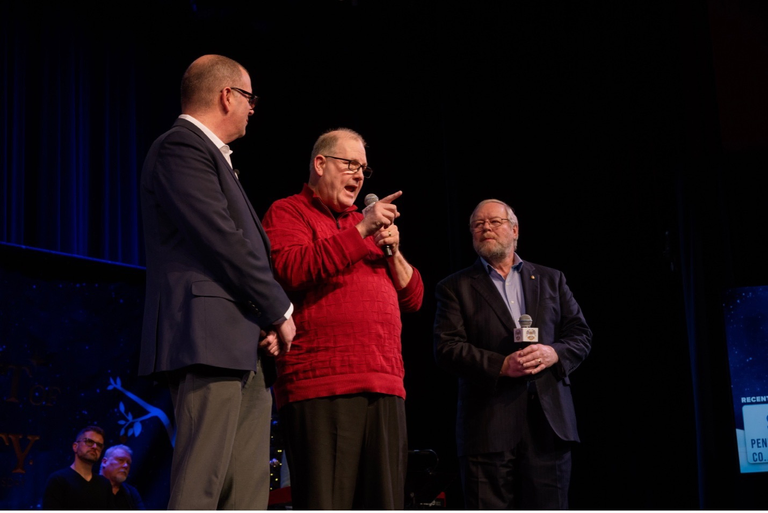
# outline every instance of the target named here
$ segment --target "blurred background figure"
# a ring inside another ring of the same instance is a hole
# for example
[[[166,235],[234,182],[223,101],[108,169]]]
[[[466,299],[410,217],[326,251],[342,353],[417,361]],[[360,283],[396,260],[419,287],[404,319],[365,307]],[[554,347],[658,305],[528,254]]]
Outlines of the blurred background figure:
[[[137,489],[125,482],[129,475],[132,463],[132,451],[127,445],[115,445],[106,450],[101,463],[100,474],[109,480],[114,498],[114,508],[121,510],[145,510],[146,508]]]
[[[49,476],[43,495],[42,509],[53,510],[101,510],[114,509],[114,498],[110,491],[109,481],[102,476],[93,474],[93,465],[99,461],[104,444],[104,430],[97,426],[88,426],[78,433],[72,446],[75,455],[73,463],[69,466],[53,473]]]

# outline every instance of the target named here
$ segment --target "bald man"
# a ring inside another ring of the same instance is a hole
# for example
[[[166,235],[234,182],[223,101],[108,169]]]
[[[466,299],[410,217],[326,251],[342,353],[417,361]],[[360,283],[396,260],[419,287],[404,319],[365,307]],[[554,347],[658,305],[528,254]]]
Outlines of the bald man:
[[[249,74],[242,65],[222,55],[204,55],[193,62],[185,72],[181,86],[181,115],[170,130],[154,141],[145,160],[141,180],[141,198],[147,262],[147,286],[139,373],[169,383],[175,414],[177,430],[172,464],[169,509],[267,509],[269,488],[269,445],[272,399],[264,369],[275,363],[270,358],[289,349],[295,332],[291,302],[275,280],[270,265],[270,243],[235,173],[229,143],[244,136],[256,103]]]

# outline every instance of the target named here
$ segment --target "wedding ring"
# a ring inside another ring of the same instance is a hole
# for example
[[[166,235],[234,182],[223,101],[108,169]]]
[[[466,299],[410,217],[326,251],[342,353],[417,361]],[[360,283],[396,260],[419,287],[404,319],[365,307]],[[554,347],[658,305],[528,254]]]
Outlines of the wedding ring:
[[[542,363],[542,359],[540,357],[538,360],[539,365],[543,364]]]

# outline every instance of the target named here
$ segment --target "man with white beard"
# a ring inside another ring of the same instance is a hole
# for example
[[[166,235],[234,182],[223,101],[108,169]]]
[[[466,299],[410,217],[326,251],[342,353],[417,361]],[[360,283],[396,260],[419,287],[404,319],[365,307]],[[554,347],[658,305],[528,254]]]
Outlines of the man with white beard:
[[[588,355],[593,335],[561,271],[522,260],[516,251],[519,235],[518,219],[509,204],[490,198],[479,203],[470,217],[469,229],[478,258],[472,266],[455,273],[438,283],[436,290],[437,307],[434,328],[434,347],[437,364],[459,378],[456,438],[466,509],[567,509],[571,468],[571,449],[579,440],[571,391],[570,375]],[[529,315],[538,331],[538,341],[516,343],[514,334],[524,314]]]
[[[112,492],[115,498],[115,509],[122,510],[142,510],[146,509],[138,490],[125,482],[129,475],[132,463],[132,451],[128,446],[122,445],[117,445],[111,447],[106,451],[102,460],[100,474],[105,477],[110,481],[112,488]]]

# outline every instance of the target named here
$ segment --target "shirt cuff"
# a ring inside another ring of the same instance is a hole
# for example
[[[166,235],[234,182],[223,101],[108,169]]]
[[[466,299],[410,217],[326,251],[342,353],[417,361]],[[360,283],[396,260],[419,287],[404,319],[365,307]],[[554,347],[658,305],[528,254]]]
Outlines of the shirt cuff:
[[[273,325],[278,326],[282,324],[284,322],[291,318],[294,308],[293,304],[291,302],[288,309],[284,315],[283,318],[277,319],[273,324]]]

